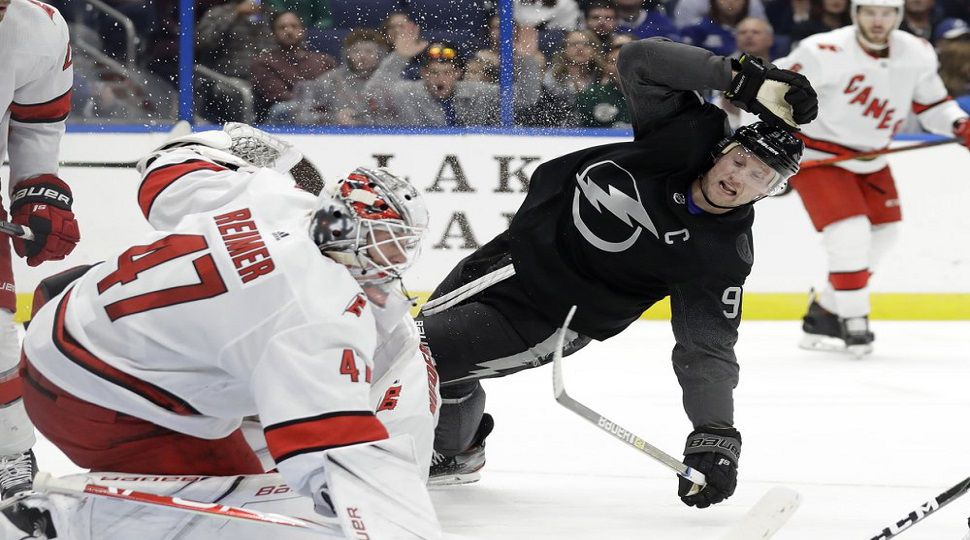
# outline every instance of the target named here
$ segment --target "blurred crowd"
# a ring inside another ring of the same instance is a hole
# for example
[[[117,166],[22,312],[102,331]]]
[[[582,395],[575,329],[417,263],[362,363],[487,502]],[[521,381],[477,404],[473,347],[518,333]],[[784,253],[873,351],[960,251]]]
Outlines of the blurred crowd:
[[[196,0],[195,5],[195,111],[200,121],[243,120],[278,124],[360,126],[470,126],[499,124],[499,21],[493,0]],[[626,127],[631,120],[617,82],[616,62],[620,45],[629,41],[658,35],[699,46],[721,55],[755,54],[770,60],[783,56],[804,37],[850,24],[850,0],[514,0],[513,61],[515,124],[548,127]],[[138,121],[174,117],[177,98],[179,41],[178,0],[51,0],[72,24],[74,41],[80,45],[73,119]],[[970,0],[905,0],[905,17],[900,29],[931,41],[939,53],[941,75],[951,95],[970,110]]]

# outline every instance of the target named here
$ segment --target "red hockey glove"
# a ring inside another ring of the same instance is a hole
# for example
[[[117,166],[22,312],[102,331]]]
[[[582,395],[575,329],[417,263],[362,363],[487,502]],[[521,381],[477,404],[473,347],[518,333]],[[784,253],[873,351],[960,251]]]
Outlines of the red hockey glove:
[[[73,195],[67,184],[55,175],[49,174],[42,174],[24,180],[17,184],[12,196],[11,208],[12,222],[29,227],[35,235],[35,239],[30,241],[17,238],[12,238],[14,249],[19,256],[26,257],[28,266],[36,266],[46,261],[63,259],[73,250],[80,238],[78,224],[72,211]]]
[[[961,144],[970,149],[970,119],[964,118],[954,123],[954,134]]]

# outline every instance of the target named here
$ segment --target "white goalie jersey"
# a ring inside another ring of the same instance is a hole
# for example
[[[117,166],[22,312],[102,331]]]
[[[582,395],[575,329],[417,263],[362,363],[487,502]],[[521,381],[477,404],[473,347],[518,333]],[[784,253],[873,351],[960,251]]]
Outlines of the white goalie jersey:
[[[52,382],[76,397],[203,439],[221,438],[238,429],[244,416],[259,415],[270,455],[291,487],[304,494],[317,486],[307,484],[321,466],[320,451],[385,438],[398,432],[414,436],[419,464],[427,474],[437,403],[437,384],[430,358],[419,352],[419,340],[405,302],[376,307],[345,268],[321,254],[306,230],[316,197],[296,188],[289,178],[266,168],[229,169],[186,148],[164,152],[145,170],[138,194],[140,209],[156,231],[116,257],[97,265],[46,304],[29,328],[23,350],[30,363]]]
[[[819,96],[819,114],[816,120],[804,126],[799,136],[806,144],[803,160],[825,159],[832,156],[885,148],[912,109],[922,126],[933,133],[952,136],[954,120],[967,116],[949,96],[937,72],[938,64],[936,53],[928,42],[902,31],[891,31],[888,58],[878,58],[870,55],[858,44],[855,26],[847,26],[833,31],[813,35],[805,39],[787,56],[776,61],[777,67],[800,72],[809,79]],[[886,167],[886,158],[880,157],[869,161],[849,160],[835,165],[857,173],[871,173]]]

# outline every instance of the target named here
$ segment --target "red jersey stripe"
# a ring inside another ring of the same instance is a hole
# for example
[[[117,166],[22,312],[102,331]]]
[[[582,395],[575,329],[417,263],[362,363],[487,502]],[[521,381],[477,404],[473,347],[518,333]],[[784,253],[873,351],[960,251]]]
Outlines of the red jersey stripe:
[[[831,272],[829,275],[829,280],[835,290],[844,291],[858,290],[863,288],[868,285],[868,280],[871,275],[868,269],[851,272]]]
[[[17,369],[15,368],[4,374],[0,374],[0,407],[6,406],[14,402],[22,397],[21,379],[17,374]]]
[[[947,102],[952,100],[953,98],[949,95],[945,97],[945,98],[933,103],[927,104],[921,104],[916,102],[912,102],[912,109],[915,114],[920,114],[926,111],[939,105]]]
[[[69,114],[71,109],[71,97],[72,91],[70,88],[66,93],[51,100],[43,103],[31,104],[27,104],[11,103],[9,108],[12,120],[23,123],[44,123],[57,122],[65,120]]]
[[[139,189],[138,198],[139,205],[146,219],[148,218],[152,205],[161,192],[184,175],[201,170],[219,171],[226,170],[226,168],[206,161],[196,160],[192,160],[180,163],[162,166],[151,171],[143,180]]]
[[[268,449],[277,463],[288,458],[302,454],[355,444],[386,439],[388,434],[385,428],[371,411],[342,411],[280,423],[264,428]]]
[[[52,333],[53,342],[63,355],[74,363],[100,378],[126,389],[138,395],[157,406],[180,415],[195,415],[200,413],[187,402],[164,389],[126,373],[108,364],[86,349],[71,336],[65,325],[65,314],[72,291],[70,289],[61,300],[57,307]]]

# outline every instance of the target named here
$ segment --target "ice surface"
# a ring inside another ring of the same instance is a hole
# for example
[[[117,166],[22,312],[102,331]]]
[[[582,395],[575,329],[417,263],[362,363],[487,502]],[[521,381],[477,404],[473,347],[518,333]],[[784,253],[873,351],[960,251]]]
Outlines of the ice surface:
[[[784,485],[802,493],[802,507],[774,538],[781,540],[867,540],[926,500],[970,475],[967,384],[970,379],[970,322],[874,322],[876,353],[862,360],[829,353],[802,351],[794,346],[801,334],[796,322],[744,322],[737,350],[742,367],[741,383],[736,393],[736,422],[743,436],[739,489],[733,498],[703,511],[683,506],[675,496],[676,478],[663,467],[613,439],[553,401],[550,366],[487,382],[490,412],[496,417],[496,429],[488,440],[488,461],[481,483],[434,489],[431,493],[446,531],[474,539],[580,539],[692,540],[715,539],[726,532],[771,486]],[[680,403],[680,391],[670,365],[671,333],[667,323],[640,322],[610,341],[593,344],[564,361],[564,378],[570,395],[673,455],[678,455],[690,427]],[[904,540],[959,540],[967,532],[970,496],[957,500],[900,536]],[[76,469],[44,440],[37,447],[41,467],[60,475]]]

